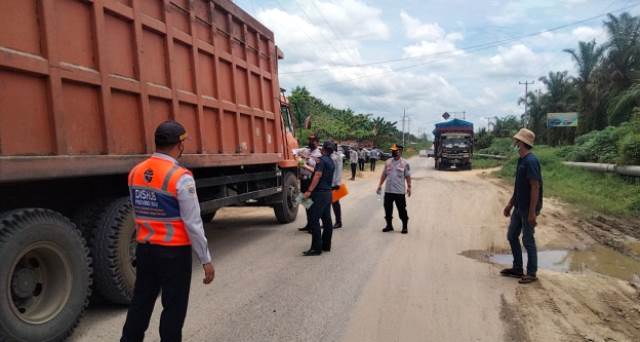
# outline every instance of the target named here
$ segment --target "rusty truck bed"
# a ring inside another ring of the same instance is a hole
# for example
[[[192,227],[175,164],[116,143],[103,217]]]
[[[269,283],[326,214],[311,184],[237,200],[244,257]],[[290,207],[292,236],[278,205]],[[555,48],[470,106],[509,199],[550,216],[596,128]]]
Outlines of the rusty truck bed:
[[[0,182],[67,176],[93,175],[125,172],[136,162],[154,150],[153,132],[158,123],[174,118],[185,125],[190,135],[186,145],[185,162],[192,167],[199,167],[276,163],[287,157],[280,111],[277,72],[277,53],[273,33],[228,0],[138,0],[54,0],[23,0],[19,1],[0,1]]]

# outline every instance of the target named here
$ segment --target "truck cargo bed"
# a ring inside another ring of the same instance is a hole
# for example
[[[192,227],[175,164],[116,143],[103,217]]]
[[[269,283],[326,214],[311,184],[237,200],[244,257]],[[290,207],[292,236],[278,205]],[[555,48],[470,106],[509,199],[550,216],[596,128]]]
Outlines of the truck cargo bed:
[[[223,0],[122,1],[108,0],[82,1],[78,0],[0,1],[0,182],[78,175],[108,174],[125,172],[154,149],[153,132],[158,123],[168,119],[179,120],[189,131],[184,160],[189,167],[275,163],[287,158],[280,111],[277,66],[278,53],[271,32],[231,2]]]

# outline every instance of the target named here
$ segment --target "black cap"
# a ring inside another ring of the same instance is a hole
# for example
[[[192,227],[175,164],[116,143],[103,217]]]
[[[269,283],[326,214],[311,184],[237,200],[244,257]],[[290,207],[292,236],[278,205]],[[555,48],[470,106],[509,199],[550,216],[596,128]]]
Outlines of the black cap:
[[[323,151],[327,151],[330,153],[334,152],[334,143],[331,141],[328,140],[323,143],[322,148]]]
[[[157,147],[161,147],[174,145],[186,139],[187,135],[185,128],[181,124],[176,121],[165,121],[158,126],[155,131],[155,143]]]

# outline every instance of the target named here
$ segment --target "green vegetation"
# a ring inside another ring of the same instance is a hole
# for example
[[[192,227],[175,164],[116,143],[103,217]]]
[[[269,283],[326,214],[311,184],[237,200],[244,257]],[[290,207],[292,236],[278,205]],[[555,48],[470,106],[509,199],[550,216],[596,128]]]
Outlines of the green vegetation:
[[[402,141],[402,133],[397,127],[397,122],[388,121],[379,116],[375,117],[371,114],[358,114],[349,109],[338,109],[314,96],[304,87],[295,87],[289,97],[293,112],[294,120],[296,124],[296,134],[299,140],[304,142],[311,133],[317,134],[321,140],[328,139],[333,139],[339,142],[347,141],[385,148],[391,145]],[[410,134],[405,134],[405,141],[412,145],[416,150],[428,148],[430,144],[426,135],[420,137]]]
[[[533,149],[534,154],[540,159],[543,175],[545,197],[552,196],[574,205],[585,211],[624,216],[640,216],[640,185],[639,181],[627,180],[614,174],[597,173],[562,165],[561,148],[540,146]],[[501,178],[513,182],[517,157],[515,156],[507,161],[501,170],[496,173]]]
[[[597,130],[603,130],[610,126],[619,126],[632,120],[632,116],[640,114],[640,17],[623,13],[618,16],[609,14],[603,25],[608,34],[608,40],[599,45],[596,41],[578,42],[578,49],[564,49],[574,60],[578,76],[570,76],[568,71],[549,72],[547,76],[538,79],[545,85],[546,91],[529,92],[519,103],[527,102],[529,111],[522,121],[539,136],[538,141],[554,146],[574,143],[575,137]],[[568,112],[579,111],[579,123],[577,129],[572,127],[546,128],[546,114],[552,112]],[[631,150],[631,156],[638,138],[623,138],[632,147],[625,147],[626,151]],[[609,151],[605,158],[611,158],[619,152]]]
[[[617,127],[610,126],[602,130],[590,132],[575,139],[575,145],[565,146],[560,149],[558,155],[567,160],[581,162],[616,163],[625,165],[640,165],[640,120],[632,120],[634,121],[624,123]]]
[[[502,160],[485,158],[477,157],[477,156],[472,158],[472,165],[473,169],[486,169],[495,168],[504,165],[505,161],[506,160]]]

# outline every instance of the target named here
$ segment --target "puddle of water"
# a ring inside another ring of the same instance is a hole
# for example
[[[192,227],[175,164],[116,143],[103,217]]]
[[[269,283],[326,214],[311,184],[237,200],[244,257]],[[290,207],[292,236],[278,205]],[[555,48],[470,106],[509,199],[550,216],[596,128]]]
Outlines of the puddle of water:
[[[622,254],[610,248],[600,246],[596,246],[585,250],[552,250],[538,251],[538,267],[544,269],[560,272],[577,272],[585,270],[589,270],[609,276],[628,281],[631,280],[634,274],[640,274],[640,261]],[[497,254],[489,257],[489,260],[493,263],[511,266],[513,258],[511,254]],[[523,254],[524,264],[526,266],[526,253]]]

